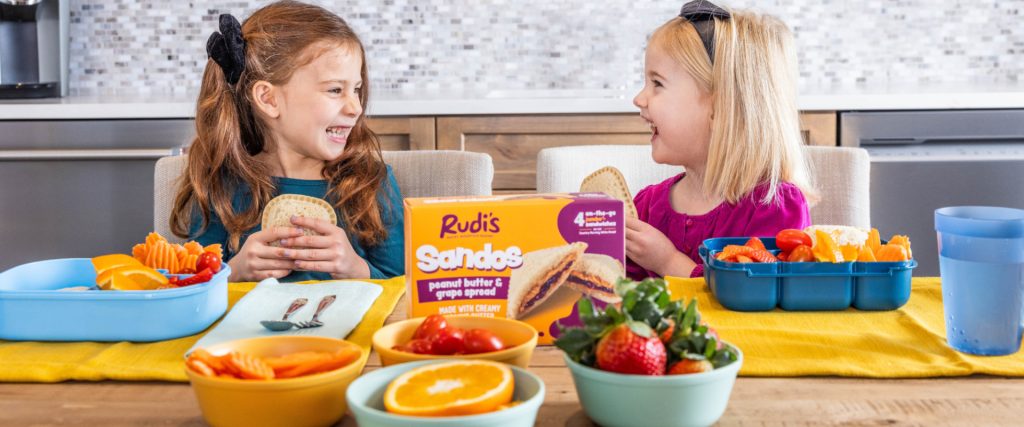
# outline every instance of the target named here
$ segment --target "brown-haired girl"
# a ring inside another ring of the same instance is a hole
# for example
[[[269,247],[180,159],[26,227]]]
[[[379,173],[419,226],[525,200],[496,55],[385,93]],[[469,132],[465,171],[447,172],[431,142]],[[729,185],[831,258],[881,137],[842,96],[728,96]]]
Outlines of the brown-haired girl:
[[[364,49],[356,34],[342,18],[320,7],[292,1],[280,1],[259,9],[241,24],[231,15],[220,16],[220,32],[212,34],[206,46],[209,55],[198,99],[196,119],[197,136],[188,150],[188,162],[171,217],[171,228],[177,236],[195,239],[203,244],[221,243],[226,249],[224,258],[232,268],[231,281],[261,280],[272,277],[289,281],[340,278],[382,278],[404,274],[403,217],[400,192],[390,167],[383,162],[377,138],[367,126],[364,112],[369,91]],[[273,197],[287,192],[326,199],[338,211],[339,224],[294,216],[292,226],[261,230],[261,211]],[[314,230],[318,235],[304,237],[301,229]]]

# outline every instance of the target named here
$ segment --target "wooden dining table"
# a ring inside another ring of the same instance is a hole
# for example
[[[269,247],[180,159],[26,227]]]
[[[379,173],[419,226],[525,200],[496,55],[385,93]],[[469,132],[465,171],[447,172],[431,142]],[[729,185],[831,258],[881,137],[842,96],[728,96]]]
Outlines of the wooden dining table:
[[[924,425],[1017,426],[1024,425],[1024,378],[1008,378],[988,376],[916,379],[874,379],[827,377],[769,378],[740,377],[736,380],[728,406],[718,425],[788,426],[793,425]],[[0,426],[100,425],[105,426],[136,425],[171,425],[178,426],[205,425],[196,399],[187,383],[102,381],[98,382],[67,382],[52,384],[0,383]],[[546,383],[546,395],[537,417],[537,426],[594,426],[586,415],[578,400],[570,373],[563,360],[561,351],[551,345],[536,348],[529,368]],[[403,297],[386,323],[405,319],[407,304]],[[370,358],[365,369],[370,371],[381,367],[375,352]],[[348,414],[338,425],[356,426],[354,418]],[[638,418],[636,426],[645,426],[644,420]]]

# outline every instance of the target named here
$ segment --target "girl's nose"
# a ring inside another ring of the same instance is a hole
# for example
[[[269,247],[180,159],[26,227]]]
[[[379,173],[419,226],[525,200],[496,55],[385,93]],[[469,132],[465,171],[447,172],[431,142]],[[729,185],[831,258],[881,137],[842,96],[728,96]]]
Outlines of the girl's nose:
[[[636,107],[641,108],[646,108],[646,99],[644,89],[641,89],[633,99],[633,103]]]
[[[363,110],[358,97],[356,96],[347,97],[342,109],[342,114],[347,116],[356,117],[360,116]]]

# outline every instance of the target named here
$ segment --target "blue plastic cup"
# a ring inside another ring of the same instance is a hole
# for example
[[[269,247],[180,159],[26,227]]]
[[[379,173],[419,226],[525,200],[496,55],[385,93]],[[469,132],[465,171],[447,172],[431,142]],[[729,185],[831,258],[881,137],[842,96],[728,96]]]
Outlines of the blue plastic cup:
[[[1019,352],[1024,331],[1024,210],[1000,207],[961,206],[936,209],[934,216],[938,245],[945,322],[948,344],[957,351],[980,355],[1007,355]]]

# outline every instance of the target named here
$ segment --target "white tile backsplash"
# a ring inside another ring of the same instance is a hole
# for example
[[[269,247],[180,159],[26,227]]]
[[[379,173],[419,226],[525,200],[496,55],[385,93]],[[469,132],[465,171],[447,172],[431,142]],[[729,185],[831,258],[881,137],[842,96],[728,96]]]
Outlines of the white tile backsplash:
[[[374,91],[453,91],[463,93],[485,93],[492,90],[548,89],[632,89],[640,86],[644,40],[653,29],[676,14],[683,1],[643,0],[314,0],[345,18],[360,35],[367,51]],[[1024,27],[1021,22],[1024,0],[758,0],[727,0],[719,4],[737,8],[751,8],[780,17],[795,31],[802,87],[854,84],[887,85],[902,83],[1016,83],[1024,69]],[[73,94],[196,93],[206,61],[205,42],[220,13],[232,13],[242,19],[267,1],[99,0],[71,0],[71,90]]]

